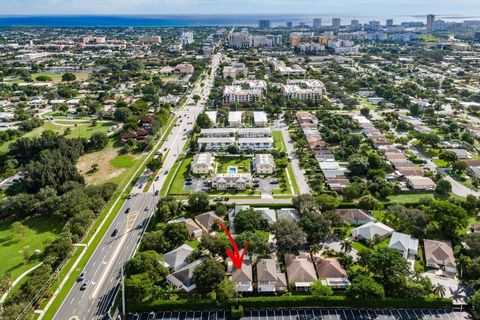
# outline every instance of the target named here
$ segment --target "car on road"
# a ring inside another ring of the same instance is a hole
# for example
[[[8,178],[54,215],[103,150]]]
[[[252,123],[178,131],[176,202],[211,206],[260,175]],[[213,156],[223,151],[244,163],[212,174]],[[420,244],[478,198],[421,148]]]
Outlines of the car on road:
[[[129,200],[133,197],[132,196],[130,193],[127,197],[128,201]]]
[[[115,237],[118,233],[118,229],[114,229],[114,230],[111,235],[111,237]]]
[[[77,282],[81,282],[85,280],[85,272],[82,272],[77,279]]]
[[[154,195],[157,196],[159,195],[159,190],[156,190]]]
[[[163,174],[167,175],[169,171],[170,170],[165,170],[165,173]]]
[[[137,187],[140,189],[142,189],[144,185],[142,184],[141,184]]]
[[[148,206],[146,207],[145,207],[144,211],[149,211],[150,210]]]
[[[130,208],[128,208],[125,210],[125,214],[128,214],[130,212]]]
[[[81,292],[82,291],[86,290],[89,284],[89,282],[87,279],[82,285],[80,288]]]

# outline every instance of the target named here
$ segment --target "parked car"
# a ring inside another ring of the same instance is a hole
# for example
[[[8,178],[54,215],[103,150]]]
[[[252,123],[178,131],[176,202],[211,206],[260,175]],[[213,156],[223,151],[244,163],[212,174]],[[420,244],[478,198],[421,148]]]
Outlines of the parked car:
[[[158,196],[159,194],[159,190],[156,190],[155,192],[155,196]]]
[[[278,180],[272,180],[271,179],[270,184],[278,184]]]
[[[150,210],[148,206],[146,207],[145,207],[144,211],[149,211]]]

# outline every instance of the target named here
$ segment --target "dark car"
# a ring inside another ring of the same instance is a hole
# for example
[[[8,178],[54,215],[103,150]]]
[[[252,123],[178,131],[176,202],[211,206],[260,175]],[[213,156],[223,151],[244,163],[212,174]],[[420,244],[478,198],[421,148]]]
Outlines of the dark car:
[[[270,181],[270,184],[278,184],[278,181],[277,180],[274,180]]]
[[[113,237],[117,235],[118,233],[118,229],[116,229],[112,232],[111,236]]]
[[[85,274],[86,273],[82,272],[77,279],[77,282],[81,282],[85,280]]]
[[[192,185],[192,182],[190,181],[186,181],[185,184],[188,185]]]
[[[155,192],[155,196],[158,196],[159,194],[159,190],[156,190]]]
[[[84,282],[80,288],[80,290],[84,291],[85,289],[86,291],[86,287],[87,288],[89,284],[88,280]]]
[[[130,208],[128,208],[125,210],[125,214],[128,214],[130,212]]]

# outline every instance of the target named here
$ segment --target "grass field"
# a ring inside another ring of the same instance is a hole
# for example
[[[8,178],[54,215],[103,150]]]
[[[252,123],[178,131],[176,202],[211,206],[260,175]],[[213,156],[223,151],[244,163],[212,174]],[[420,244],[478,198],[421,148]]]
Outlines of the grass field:
[[[229,167],[237,167],[238,173],[249,173],[250,171],[250,165],[252,160],[251,158],[231,157],[217,157],[215,158],[216,166],[216,173],[227,173],[228,166]]]
[[[36,264],[41,260],[32,258],[28,263],[24,263],[24,250],[31,256],[37,248],[43,252],[47,244],[46,240],[52,239],[61,232],[64,222],[56,218],[32,217],[22,221],[22,224],[28,227],[26,234],[22,237],[16,234],[14,229],[10,225],[15,221],[8,221],[0,222],[0,274],[10,273],[12,280]]]
[[[136,160],[132,155],[128,154],[122,154],[124,155],[119,155],[114,158],[110,161],[111,165],[118,169],[125,168],[131,168],[134,164]]]
[[[406,203],[414,203],[419,201],[424,198],[434,198],[434,194],[424,193],[420,193],[416,194],[402,194],[389,196],[388,199],[390,202],[401,203],[399,204]]]
[[[114,122],[98,123],[94,127],[90,121],[78,122],[58,121],[58,123],[62,124],[65,122],[69,124],[63,125],[58,125],[51,122],[45,122],[45,124],[40,127],[28,132],[21,137],[27,137],[31,138],[38,137],[46,130],[50,130],[58,133],[63,134],[67,128],[70,128],[71,132],[67,137],[74,138],[80,137],[85,138],[89,138],[93,133],[97,132],[101,132],[108,133],[109,129],[117,123]],[[6,154],[9,149],[9,145],[15,141],[14,140],[3,143],[0,147],[0,154]],[[77,124],[75,127],[75,123]]]
[[[181,194],[185,194],[187,193],[184,189],[185,183],[185,179],[188,178],[190,170],[190,165],[193,159],[192,157],[188,157],[183,160],[177,172],[176,173],[173,181],[169,191],[169,194],[173,194],[177,195]]]
[[[39,76],[47,76],[51,78],[52,80],[47,82],[51,82],[57,84],[61,82],[62,82],[62,77],[63,73],[35,73],[31,75],[34,82],[40,82],[35,79]],[[72,72],[74,73],[77,79],[76,81],[82,81],[88,79],[90,75],[90,73],[86,72]]]
[[[360,103],[360,108],[368,108],[370,110],[377,110],[378,108],[378,106],[371,102],[367,99],[363,97],[361,97],[358,99]]]

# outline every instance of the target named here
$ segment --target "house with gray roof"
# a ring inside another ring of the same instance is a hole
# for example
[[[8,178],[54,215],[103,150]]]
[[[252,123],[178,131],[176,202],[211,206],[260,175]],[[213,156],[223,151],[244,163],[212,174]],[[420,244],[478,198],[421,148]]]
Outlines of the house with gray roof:
[[[189,255],[193,253],[194,249],[188,245],[184,244],[179,247],[171,251],[164,254],[164,261],[166,265],[174,271],[179,269],[184,266],[188,263],[187,259]]]
[[[270,259],[262,259],[258,261],[256,266],[257,270],[257,286],[258,292],[274,292],[285,291],[287,287],[286,275],[280,271],[280,268],[278,264],[278,260],[275,258]]]

